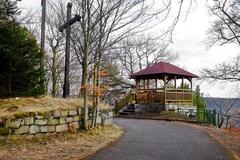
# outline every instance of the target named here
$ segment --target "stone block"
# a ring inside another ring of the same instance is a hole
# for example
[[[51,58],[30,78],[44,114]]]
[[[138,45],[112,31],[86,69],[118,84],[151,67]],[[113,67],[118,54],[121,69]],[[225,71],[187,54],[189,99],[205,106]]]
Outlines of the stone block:
[[[47,133],[48,131],[48,130],[47,126],[40,126],[39,129],[40,127],[40,132],[43,133]]]
[[[53,117],[55,118],[59,118],[61,115],[60,111],[58,110],[53,112]]]
[[[35,119],[35,124],[38,125],[46,125],[47,123],[47,119],[37,119],[36,121]]]
[[[42,119],[45,118],[41,115],[37,115],[36,114],[35,119]]]
[[[68,116],[68,110],[62,110],[61,112],[61,116],[63,117],[66,116],[64,117]]]
[[[49,134],[50,133],[56,132],[56,127],[54,126],[47,126],[47,130]]]
[[[62,125],[57,125],[56,128],[56,132],[64,132],[69,130],[68,125],[69,124],[66,124]]]
[[[60,117],[59,122],[59,124],[66,124],[66,117]]]
[[[74,116],[73,119],[74,122],[79,122],[80,120],[80,116]]]
[[[19,126],[24,126],[24,119],[21,120],[21,125]]]
[[[16,131],[17,134],[24,134],[29,133],[29,126],[23,126],[18,129]]]
[[[39,126],[35,125],[31,125],[29,129],[29,134],[34,134],[39,133],[40,129],[39,130]]]
[[[26,125],[30,125],[34,124],[34,117],[25,117],[24,120],[24,124]]]
[[[10,128],[16,129],[20,128],[22,120],[20,119],[17,120],[9,122],[7,122],[7,127]]]
[[[45,112],[43,116],[44,118],[48,118],[52,117],[53,113],[52,115],[52,112]]]
[[[111,125],[113,123],[112,118],[109,118],[105,120],[105,125]]]
[[[73,122],[73,117],[66,117],[66,123],[70,123]]]
[[[113,111],[109,111],[108,113],[109,117],[111,117],[112,119],[113,115]]]
[[[50,125],[55,125],[59,124],[59,119],[49,119],[47,124]]]
[[[76,116],[78,114],[77,110],[69,110],[69,111],[68,115],[71,116]]]
[[[80,128],[79,122],[73,122],[69,124],[69,129],[72,131],[74,131]]]

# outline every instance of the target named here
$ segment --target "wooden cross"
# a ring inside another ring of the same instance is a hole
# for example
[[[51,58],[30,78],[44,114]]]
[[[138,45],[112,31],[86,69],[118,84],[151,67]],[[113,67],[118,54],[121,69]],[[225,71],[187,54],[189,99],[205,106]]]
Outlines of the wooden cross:
[[[64,81],[63,94],[63,98],[65,98],[69,97],[70,93],[69,75],[69,71],[70,55],[70,50],[71,32],[71,25],[72,25],[78,21],[80,21],[81,17],[79,15],[75,15],[75,17],[73,18],[71,18],[72,7],[72,3],[69,2],[67,6],[67,22],[61,26],[59,27],[59,31],[62,32],[63,32],[64,29],[66,29],[66,45],[65,62],[65,66]]]

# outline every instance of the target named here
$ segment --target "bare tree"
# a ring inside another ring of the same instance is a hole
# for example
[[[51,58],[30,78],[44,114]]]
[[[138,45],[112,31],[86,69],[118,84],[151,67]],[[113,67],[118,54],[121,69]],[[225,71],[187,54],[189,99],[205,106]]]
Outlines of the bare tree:
[[[240,45],[240,17],[239,13],[240,9],[240,4],[239,0],[214,0],[209,7],[210,12],[212,16],[214,16],[216,19],[213,24],[210,30],[209,31],[208,42],[210,46],[211,46],[217,43],[218,44],[223,45],[229,43],[235,43],[239,45]]]
[[[217,108],[217,112],[219,113],[219,121],[220,119],[218,126],[220,129],[224,123],[225,124],[225,128],[227,129],[229,124],[229,120],[234,117],[234,114],[232,112],[233,109],[236,104],[236,103],[238,100],[238,98],[231,98],[227,99],[227,102],[223,100],[219,101],[216,100],[216,99],[209,96],[208,96],[213,103],[216,108]]]
[[[120,69],[125,71],[127,76],[132,74],[137,71],[141,70],[146,67],[158,62],[162,61],[169,62],[175,60],[178,56],[177,54],[171,53],[168,48],[169,45],[162,40],[160,40],[150,35],[146,36],[142,35],[144,36],[138,36],[137,38],[133,38],[129,37],[129,38],[125,40],[120,45],[118,50],[117,48],[115,52],[116,58],[116,59],[120,67]]]
[[[61,74],[63,73],[64,67],[64,54],[65,38],[63,34],[59,32],[58,28],[59,28],[60,24],[62,24],[63,20],[65,6],[62,2],[58,2],[57,4],[52,1],[48,1],[48,4],[47,13],[53,16],[48,16],[46,20],[47,30],[46,41],[49,47],[48,53],[46,59],[47,68],[48,68],[51,79],[50,81],[52,85],[51,90],[51,96],[56,97],[60,87],[59,85],[61,80]],[[55,9],[56,4],[57,5],[59,10],[57,12]]]
[[[222,80],[229,81],[233,82],[240,81],[240,56],[236,56],[231,62],[224,62],[220,64],[216,65],[212,68],[207,68],[203,69],[201,74],[202,74],[201,78],[206,78],[216,80]]]

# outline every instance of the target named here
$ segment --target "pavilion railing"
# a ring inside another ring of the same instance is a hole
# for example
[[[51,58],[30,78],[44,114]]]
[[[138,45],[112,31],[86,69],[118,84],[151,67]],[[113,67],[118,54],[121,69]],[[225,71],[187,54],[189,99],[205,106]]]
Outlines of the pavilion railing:
[[[177,90],[169,89],[171,90],[167,90],[166,95],[166,102],[171,103],[181,103],[185,104],[188,103],[192,103],[193,99],[192,98],[193,94],[192,96],[192,92],[191,90],[183,89],[175,89]]]
[[[162,104],[167,103],[175,103],[188,104],[192,104],[192,92],[191,90],[181,89],[167,89],[166,92],[166,96],[163,89],[141,89],[143,90],[138,90],[136,93],[136,99],[137,103],[158,103]]]

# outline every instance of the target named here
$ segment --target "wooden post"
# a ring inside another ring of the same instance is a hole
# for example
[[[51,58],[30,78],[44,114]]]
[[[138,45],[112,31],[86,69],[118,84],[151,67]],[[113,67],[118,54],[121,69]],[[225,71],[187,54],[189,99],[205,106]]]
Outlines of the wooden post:
[[[66,29],[66,46],[65,63],[65,70],[64,83],[63,98],[65,98],[69,97],[70,93],[70,89],[69,78],[70,74],[69,71],[70,55],[70,48],[71,32],[71,27],[69,24]],[[69,2],[67,6],[67,21],[71,20],[71,13],[72,7],[72,3]]]
[[[140,91],[140,79],[136,79],[136,85],[135,98],[135,103],[137,103],[138,91],[139,89]]]
[[[181,88],[184,89],[184,78],[182,76],[182,84]]]
[[[192,78],[188,79],[190,80],[191,89],[192,97],[192,106],[193,104],[193,91],[192,93],[193,89]]]
[[[136,79],[136,90],[140,89],[139,88],[139,81],[140,80]]]
[[[155,89],[157,89],[157,79],[155,79]]]
[[[144,78],[144,91],[146,88],[146,82]]]
[[[175,99],[177,103],[177,79],[176,74],[174,78],[174,82],[175,94]]]
[[[147,79],[147,89],[149,89],[149,79]]]
[[[41,52],[42,56],[41,65],[42,69],[44,69],[44,64],[45,52],[44,54],[45,48],[45,38],[46,22],[46,0],[42,0],[41,2],[42,8],[42,18],[41,22],[42,20],[41,25]]]
[[[192,78],[188,79],[190,80],[191,89],[190,87],[191,91],[193,90]]]
[[[70,44],[71,36],[70,38],[71,32],[71,25],[77,22],[78,21],[80,21],[81,17],[79,15],[75,15],[74,19],[73,17],[72,19],[71,16],[72,3],[69,2],[67,6],[67,22],[61,26],[59,27],[59,31],[62,32],[63,32],[64,29],[66,29],[66,46],[65,63],[65,68],[64,83],[63,94],[63,98],[65,98],[69,97],[70,93],[69,75],[69,71],[70,53]],[[86,87],[85,85],[84,87]]]
[[[166,75],[164,75],[164,104],[166,104],[166,97],[167,99],[166,94],[167,96],[166,91]]]
[[[176,82],[177,84],[176,79],[177,79],[175,75],[174,84],[175,91],[177,89],[177,85]]]

